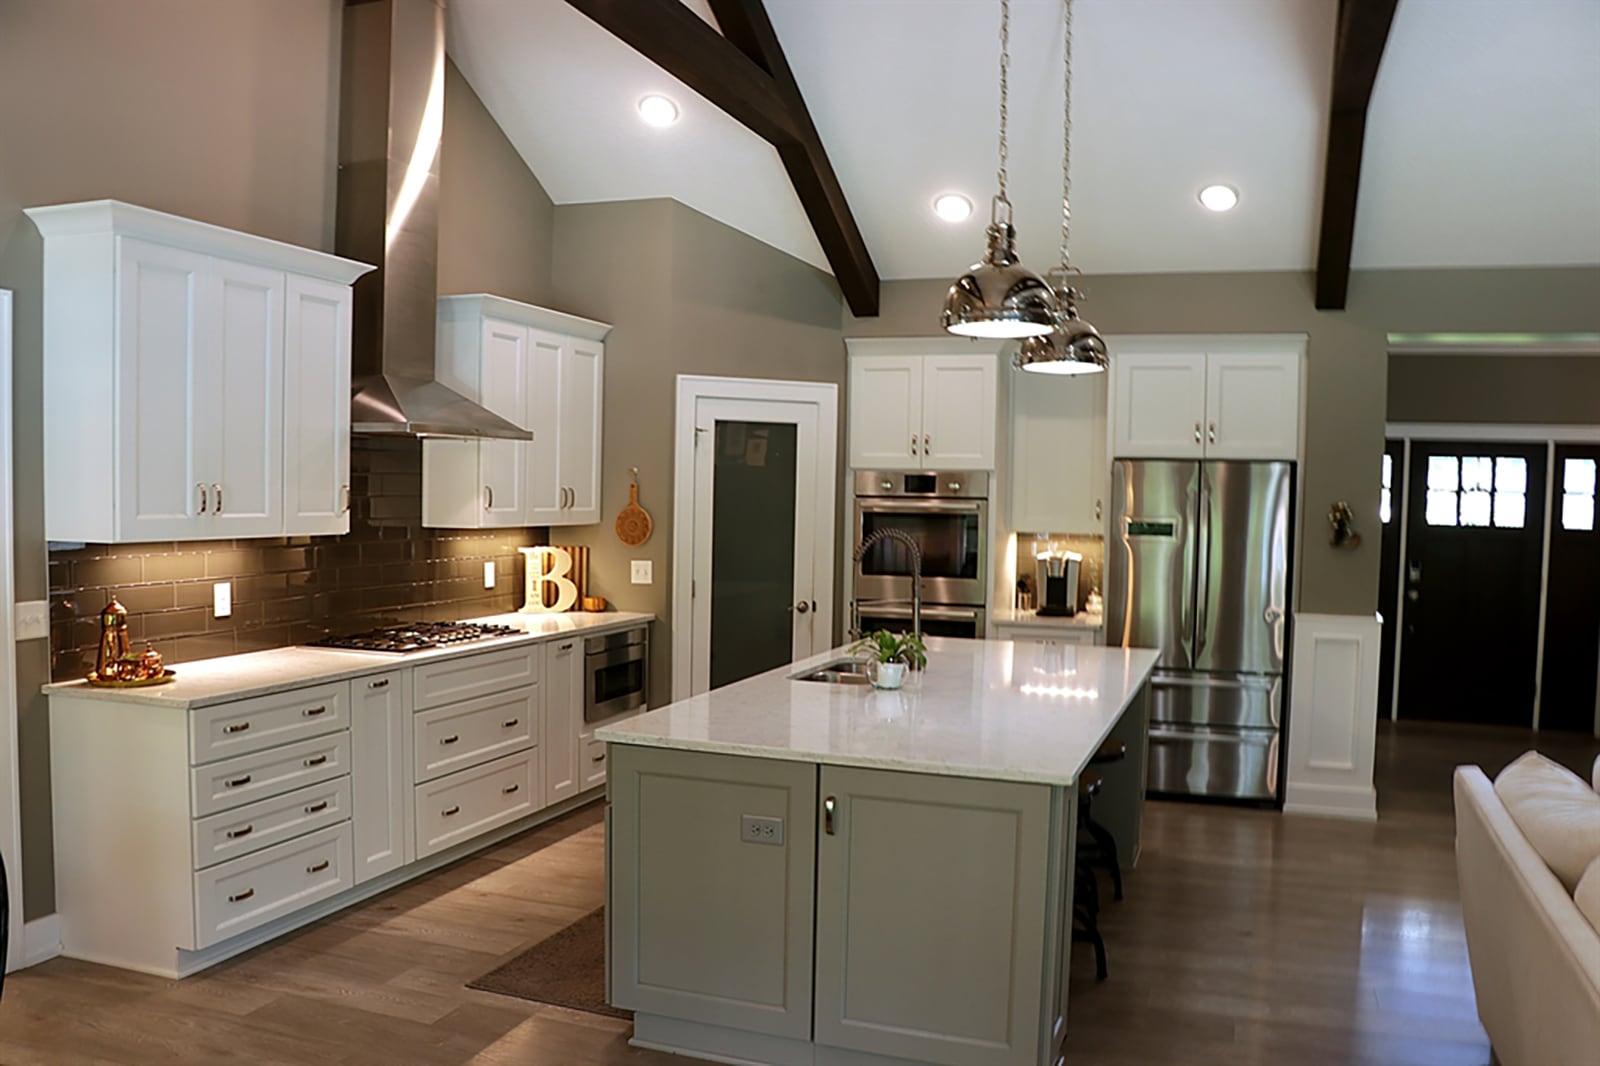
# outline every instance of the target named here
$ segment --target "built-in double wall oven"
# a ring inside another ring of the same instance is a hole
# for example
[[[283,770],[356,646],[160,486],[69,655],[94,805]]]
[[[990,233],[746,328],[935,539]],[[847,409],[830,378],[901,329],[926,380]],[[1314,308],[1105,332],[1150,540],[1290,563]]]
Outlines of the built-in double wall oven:
[[[855,505],[853,530],[856,544],[880,529],[900,529],[919,545],[922,557],[923,631],[934,636],[983,637],[988,576],[988,472],[857,471],[854,476]],[[863,630],[910,628],[912,590],[912,558],[908,547],[891,539],[871,548],[858,566],[854,591]]]

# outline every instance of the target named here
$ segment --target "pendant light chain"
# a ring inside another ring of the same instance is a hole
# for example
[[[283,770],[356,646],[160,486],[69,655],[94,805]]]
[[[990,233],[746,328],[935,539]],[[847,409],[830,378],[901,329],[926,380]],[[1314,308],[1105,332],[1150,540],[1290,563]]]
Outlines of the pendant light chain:
[[[1009,222],[1010,202],[1007,193],[1007,177],[1008,145],[1007,140],[1008,98],[1009,38],[1010,6],[1009,0],[1001,0],[999,85],[1000,95],[999,118],[999,161],[997,177],[999,191],[997,201],[1006,205]]]
[[[1071,269],[1069,246],[1071,217],[1070,200],[1071,173],[1070,167],[1071,110],[1072,54],[1073,35],[1072,30],[1072,0],[1064,0],[1064,78],[1062,196],[1062,233],[1060,253],[1060,262],[1063,275],[1067,275]]]

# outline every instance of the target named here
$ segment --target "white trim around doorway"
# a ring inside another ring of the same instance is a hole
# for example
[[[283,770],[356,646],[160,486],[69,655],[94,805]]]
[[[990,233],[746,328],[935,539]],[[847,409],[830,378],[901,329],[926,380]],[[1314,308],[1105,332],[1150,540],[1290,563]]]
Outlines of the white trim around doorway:
[[[13,419],[12,374],[13,293],[0,288],[0,849],[6,856],[7,878],[10,890],[9,967],[15,969],[33,963],[25,950],[18,743],[18,707],[16,673],[14,550],[15,511],[13,473]]]
[[[819,410],[817,507],[819,522],[827,532],[815,542],[819,572],[828,576],[816,594],[818,611],[831,632],[835,621],[834,524],[838,455],[838,412],[839,386],[835,383],[687,375],[677,375],[675,424],[673,532],[671,591],[672,645],[671,697],[675,702],[692,696],[693,673],[692,669],[694,514],[696,411],[701,399],[750,400],[816,404]]]

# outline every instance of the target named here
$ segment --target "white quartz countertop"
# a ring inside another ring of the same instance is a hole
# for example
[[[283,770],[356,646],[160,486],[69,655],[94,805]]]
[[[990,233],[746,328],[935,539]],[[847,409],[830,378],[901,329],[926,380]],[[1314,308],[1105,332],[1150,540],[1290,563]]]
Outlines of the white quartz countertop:
[[[901,691],[882,691],[863,686],[796,681],[791,678],[846,655],[841,648],[595,731],[597,739],[610,742],[809,762],[1060,785],[1072,784],[1148,677],[1159,656],[1154,650],[929,638],[929,669],[909,675]]]
[[[544,641],[571,634],[593,635],[652,622],[654,615],[634,612],[570,613],[553,614],[503,614],[469,620],[518,628],[521,634],[438,649],[401,654],[296,646],[170,665],[177,679],[168,685],[128,689],[90,687],[84,680],[46,685],[42,690],[50,695],[189,709],[355,678],[391,670]]]
[[[1103,614],[1091,614],[1081,611],[1073,616],[1051,616],[1039,615],[1033,610],[1020,610],[1013,608],[995,608],[990,613],[988,622],[992,625],[1024,625],[1032,627],[1047,627],[1081,629],[1091,629],[1103,627],[1104,622]]]

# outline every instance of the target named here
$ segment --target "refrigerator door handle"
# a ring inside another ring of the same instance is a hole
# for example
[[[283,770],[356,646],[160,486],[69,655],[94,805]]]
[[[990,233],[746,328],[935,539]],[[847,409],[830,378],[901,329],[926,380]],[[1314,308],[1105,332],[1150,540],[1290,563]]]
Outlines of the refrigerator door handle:
[[[1209,596],[1211,580],[1212,505],[1213,499],[1206,470],[1202,464],[1200,472],[1199,504],[1197,510],[1198,541],[1197,576],[1200,584],[1195,601],[1196,622],[1195,627],[1194,647],[1191,662],[1198,663],[1205,647],[1207,626],[1209,622]]]

